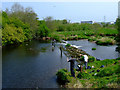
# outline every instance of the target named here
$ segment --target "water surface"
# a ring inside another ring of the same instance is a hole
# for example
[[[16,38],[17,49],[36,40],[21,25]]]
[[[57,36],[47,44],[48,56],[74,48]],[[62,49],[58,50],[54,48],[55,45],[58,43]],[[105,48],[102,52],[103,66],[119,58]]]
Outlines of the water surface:
[[[117,45],[103,46],[97,45],[96,43],[87,41],[88,40],[79,40],[77,41],[68,41],[68,43],[71,43],[69,44],[80,46],[79,48],[83,50],[90,55],[96,57],[96,58],[101,60],[108,59],[114,59],[120,57],[120,52],[119,54],[116,50],[115,52]],[[96,48],[96,50],[92,50],[92,48]]]
[[[69,64],[66,60],[66,57],[63,53],[61,58],[61,53],[59,48],[58,47],[57,45],[54,49],[55,50],[52,50],[51,43],[41,43],[37,41],[31,41],[33,42],[23,44],[18,47],[13,47],[15,46],[9,47],[7,47],[3,48],[3,62],[2,62],[3,67],[2,72],[3,70],[2,76],[3,74],[3,88],[34,88],[38,87],[43,88],[59,88],[59,84],[56,81],[56,72],[60,69],[65,68],[69,69]]]

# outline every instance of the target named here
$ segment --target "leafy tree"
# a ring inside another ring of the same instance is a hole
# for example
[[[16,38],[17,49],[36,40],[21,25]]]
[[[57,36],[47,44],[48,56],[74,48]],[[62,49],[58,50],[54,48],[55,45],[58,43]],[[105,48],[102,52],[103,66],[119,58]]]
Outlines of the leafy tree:
[[[117,18],[116,22],[118,33],[117,37],[116,38],[116,39],[118,46],[116,49],[119,53],[120,51],[120,18]]]
[[[10,22],[8,16],[6,12],[2,11],[2,28],[4,28],[6,24],[10,24]]]
[[[66,19],[64,19],[63,22],[63,24],[67,24],[68,23]]]
[[[49,33],[49,30],[47,26],[46,25],[45,21],[39,21],[39,27],[37,31],[37,35],[35,36],[42,38],[43,37],[47,37]]]
[[[35,37],[36,32],[37,32],[38,26],[38,22],[37,18],[38,20],[37,15],[31,7],[29,7],[25,8],[18,3],[15,3],[11,8],[11,10],[9,16],[10,17],[18,18],[20,20],[24,23],[30,26],[30,30],[33,38],[34,37]]]
[[[7,23],[4,29],[2,29],[2,44],[3,46],[9,44],[14,44],[17,43],[15,44],[23,42],[25,40],[25,36],[23,32],[22,28],[17,28],[13,25],[7,25]]]
[[[2,29],[0,29],[0,46],[2,46]]]
[[[51,31],[52,32],[56,29],[55,24],[55,20],[52,19],[54,18],[50,16],[43,19],[45,20],[47,26]]]

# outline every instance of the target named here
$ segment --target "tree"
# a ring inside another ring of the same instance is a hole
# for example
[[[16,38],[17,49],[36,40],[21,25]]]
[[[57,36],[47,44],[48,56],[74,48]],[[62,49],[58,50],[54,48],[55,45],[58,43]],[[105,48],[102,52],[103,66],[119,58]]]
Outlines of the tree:
[[[54,22],[53,17],[50,16],[45,18],[44,19],[48,28],[52,31],[54,31],[56,27],[55,26],[55,20]]]
[[[21,21],[30,26],[30,30],[33,37],[35,37],[36,31],[37,33],[38,26],[38,22],[37,18],[38,20],[37,15],[31,7],[24,8],[24,7],[17,3],[16,3],[11,7],[11,11],[9,17],[12,17],[20,19]]]
[[[119,53],[120,51],[120,18],[117,18],[116,23],[118,32],[118,36],[117,34],[116,39],[118,47],[116,49]]]
[[[37,31],[37,35],[36,35],[38,38],[47,37],[49,33],[49,30],[47,26],[46,25],[45,21],[39,21],[39,27]]]
[[[67,24],[68,23],[66,19],[64,19],[63,22],[63,24]]]
[[[7,23],[4,29],[2,29],[2,44],[3,46],[9,44],[15,44],[16,43],[17,44],[23,42],[25,40],[25,36],[23,32],[22,28],[17,28],[13,26],[15,25],[7,25]]]

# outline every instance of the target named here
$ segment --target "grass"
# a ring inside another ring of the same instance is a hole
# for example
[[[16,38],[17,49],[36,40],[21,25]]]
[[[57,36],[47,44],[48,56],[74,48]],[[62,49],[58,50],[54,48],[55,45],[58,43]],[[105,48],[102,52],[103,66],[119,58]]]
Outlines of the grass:
[[[108,37],[103,37],[99,39],[97,39],[96,43],[99,45],[113,45],[117,42],[113,39]]]
[[[83,68],[83,72],[82,73],[79,71],[75,71],[76,73],[76,78],[69,78],[71,79],[69,83],[66,83],[66,88],[79,88],[77,87],[82,88],[118,88],[120,84],[120,58],[116,59],[108,59],[100,61],[95,61],[87,63],[89,64],[87,65],[92,67],[93,66],[95,67],[90,69],[85,70],[85,68]],[[101,65],[103,65],[105,66],[101,68]]]
[[[116,44],[115,39],[115,37],[118,33],[119,32],[115,29],[108,29],[103,28],[99,30],[81,30],[71,31],[57,32],[57,31],[50,34],[49,36],[58,40],[59,42],[61,39],[66,40],[75,40],[84,39],[88,39],[90,41],[94,41],[99,45],[111,45]]]

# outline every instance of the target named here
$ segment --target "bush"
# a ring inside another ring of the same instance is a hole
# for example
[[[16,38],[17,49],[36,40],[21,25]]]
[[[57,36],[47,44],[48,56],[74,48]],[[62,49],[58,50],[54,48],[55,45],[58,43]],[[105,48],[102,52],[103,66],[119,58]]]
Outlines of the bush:
[[[79,60],[82,61],[84,61],[84,56],[81,56]]]
[[[92,48],[92,50],[96,50],[96,48]]]
[[[94,61],[96,61],[96,58],[92,56],[89,56],[88,60],[89,62]]]
[[[57,78],[59,82],[60,83],[64,84],[70,82],[71,80],[70,73],[66,70],[68,69],[62,69],[60,70],[56,73],[57,77]]]
[[[119,65],[114,65],[116,66],[107,67],[100,71],[97,76],[101,77],[113,75],[114,73],[118,74],[116,73],[120,73],[119,69]]]
[[[106,37],[102,37],[101,39],[98,39],[96,43],[99,45],[112,45],[116,43],[114,39]]]
[[[60,36],[56,35],[53,35],[52,38],[59,42],[61,41]]]
[[[88,79],[89,75],[88,73],[82,72],[83,73],[79,72],[77,76],[79,79],[85,78],[83,79]]]
[[[71,45],[72,44],[67,44],[66,47],[70,47]]]
[[[97,76],[101,77],[108,76],[112,75],[113,73],[113,72],[110,68],[106,68],[100,72]]]

